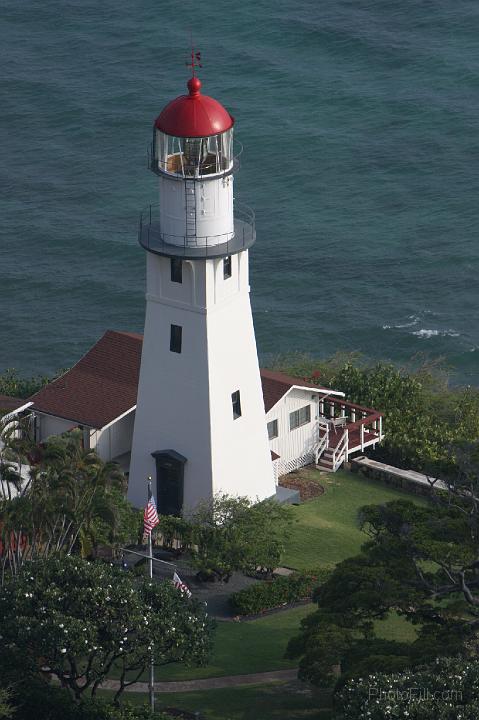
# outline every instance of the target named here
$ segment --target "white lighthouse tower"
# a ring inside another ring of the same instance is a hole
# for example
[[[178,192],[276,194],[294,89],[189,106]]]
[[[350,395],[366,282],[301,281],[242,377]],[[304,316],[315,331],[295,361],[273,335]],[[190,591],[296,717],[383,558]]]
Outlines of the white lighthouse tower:
[[[180,514],[217,492],[248,496],[253,500],[274,496],[275,488],[249,295],[248,250],[255,241],[254,215],[251,210],[233,204],[233,174],[237,166],[233,151],[233,119],[219,102],[201,93],[201,81],[194,75],[188,82],[188,93],[168,103],[155,122],[150,166],[159,179],[159,204],[142,214],[138,239],[147,252],[146,318],[129,480],[129,498],[137,507],[145,503],[146,478],[152,475],[160,514]]]

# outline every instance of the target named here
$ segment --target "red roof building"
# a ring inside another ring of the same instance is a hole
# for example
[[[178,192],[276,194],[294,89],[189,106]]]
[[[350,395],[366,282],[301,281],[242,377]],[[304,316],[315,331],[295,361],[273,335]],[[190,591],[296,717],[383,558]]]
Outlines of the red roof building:
[[[5,409],[14,411],[22,405],[36,416],[38,440],[79,427],[83,429],[85,446],[95,448],[103,459],[119,461],[124,470],[128,470],[132,439],[143,338],[140,334],[109,330],[69,371],[43,388],[26,401],[0,395],[0,409],[4,397]],[[370,445],[374,446],[383,438],[381,415],[373,410],[348,403],[343,394],[304,380],[266,369],[260,369],[261,380],[271,455],[277,477],[318,459],[318,443],[324,445],[321,451],[328,462],[328,451],[331,455],[333,466],[325,465],[325,469],[336,469],[336,447],[340,447],[346,432],[352,445],[346,446],[347,454]],[[321,425],[322,420],[331,423],[330,427]]]

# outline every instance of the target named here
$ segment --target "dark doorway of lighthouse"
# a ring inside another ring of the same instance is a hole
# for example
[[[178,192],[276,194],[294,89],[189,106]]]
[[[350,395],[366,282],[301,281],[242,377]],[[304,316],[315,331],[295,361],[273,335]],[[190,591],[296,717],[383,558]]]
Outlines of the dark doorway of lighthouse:
[[[156,486],[157,490],[156,494],[158,514],[179,516],[182,514],[183,500],[184,476],[184,466],[186,462],[186,458],[180,454],[173,450],[165,450],[152,453],[156,463],[156,473],[157,477]]]

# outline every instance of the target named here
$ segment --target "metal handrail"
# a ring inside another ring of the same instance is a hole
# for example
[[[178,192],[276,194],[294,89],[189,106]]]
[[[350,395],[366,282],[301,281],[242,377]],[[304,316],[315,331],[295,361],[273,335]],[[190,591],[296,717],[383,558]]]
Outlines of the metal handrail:
[[[158,204],[147,206],[140,215],[139,234],[139,242],[148,249],[157,246],[158,242],[186,250],[197,249],[213,249],[221,245],[231,244],[235,246],[246,247],[250,245],[255,236],[255,214],[253,210],[244,204],[235,202],[234,218],[241,222],[242,239],[237,237],[237,229],[233,238],[231,232],[205,236],[198,235],[193,236],[165,233],[161,231],[161,215]]]

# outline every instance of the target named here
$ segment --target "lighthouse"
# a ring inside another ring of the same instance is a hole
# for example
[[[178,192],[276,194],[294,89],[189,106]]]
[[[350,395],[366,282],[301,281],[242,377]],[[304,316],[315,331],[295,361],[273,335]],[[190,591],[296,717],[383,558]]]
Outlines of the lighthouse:
[[[146,479],[151,475],[159,513],[180,515],[217,493],[246,496],[255,502],[275,495],[275,487],[249,294],[248,250],[255,242],[254,213],[234,200],[233,183],[238,164],[233,145],[234,119],[218,101],[202,93],[202,82],[195,76],[194,72],[187,84],[188,92],[167,104],[154,123],[150,167],[158,180],[159,202],[142,213],[138,240],[146,252],[147,271],[146,292],[146,315],[129,479],[128,498],[137,506],[145,505]]]

